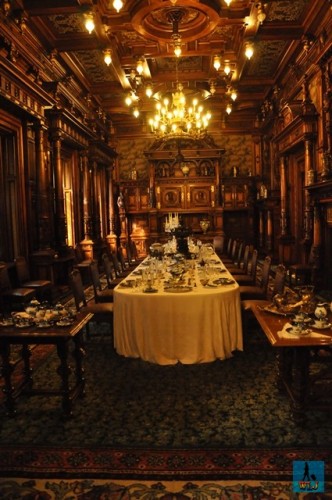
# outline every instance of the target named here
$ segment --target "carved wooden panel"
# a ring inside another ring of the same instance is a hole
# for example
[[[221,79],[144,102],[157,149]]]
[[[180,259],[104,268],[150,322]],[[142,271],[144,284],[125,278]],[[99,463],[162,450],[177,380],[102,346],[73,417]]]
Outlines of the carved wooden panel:
[[[157,208],[164,209],[169,209],[170,211],[178,209],[184,208],[184,193],[183,189],[179,184],[174,186],[160,186],[157,190]]]
[[[211,195],[211,185],[206,186],[202,186],[190,185],[188,188],[187,204],[188,208],[208,208],[213,206],[213,201]]]

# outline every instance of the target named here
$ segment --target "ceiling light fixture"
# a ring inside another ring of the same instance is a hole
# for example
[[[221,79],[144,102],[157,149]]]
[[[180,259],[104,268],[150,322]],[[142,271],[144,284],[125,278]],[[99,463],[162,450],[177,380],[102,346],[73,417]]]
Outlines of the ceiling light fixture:
[[[224,70],[223,68],[224,73],[228,76],[229,75],[231,71],[231,67],[229,61],[225,61]]]
[[[92,32],[95,28],[94,17],[92,13],[89,13],[85,14],[85,27],[89,33],[90,35]]]
[[[104,62],[109,66],[112,62],[112,58],[111,51],[110,49],[106,49],[105,51],[104,49]]]
[[[123,4],[122,0],[114,0],[113,2],[113,6],[116,11],[118,12],[122,9],[123,5]]]
[[[143,58],[140,57],[137,61],[136,70],[139,75],[143,75],[142,74],[144,70],[144,62]]]
[[[165,96],[161,103],[160,100],[156,106],[157,112],[155,116],[148,121],[152,132],[159,136],[181,136],[186,135],[198,138],[206,134],[211,114],[209,111],[205,113],[202,105],[200,105],[198,99],[194,98],[191,106],[187,108],[185,95],[183,91],[183,85],[177,81],[176,90],[172,95],[172,100]]]
[[[250,60],[253,55],[254,51],[253,45],[252,43],[248,41],[245,45],[245,56]]]
[[[151,98],[153,94],[153,89],[151,84],[147,84],[145,90],[145,92],[148,98]]]
[[[173,42],[174,51],[174,55],[179,58],[181,56],[182,52],[181,36],[179,32],[179,24],[181,21],[183,17],[184,13],[182,10],[178,9],[173,9],[168,12],[167,18],[172,25],[172,33],[171,37]]]
[[[218,71],[220,69],[221,65],[221,61],[220,57],[216,55],[217,56],[214,56],[213,60],[213,64],[214,68]]]

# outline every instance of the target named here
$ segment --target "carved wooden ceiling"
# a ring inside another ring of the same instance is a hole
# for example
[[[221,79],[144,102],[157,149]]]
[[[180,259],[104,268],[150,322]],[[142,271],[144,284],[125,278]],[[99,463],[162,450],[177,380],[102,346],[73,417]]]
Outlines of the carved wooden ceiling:
[[[182,82],[186,94],[199,94],[213,114],[211,128],[251,126],[264,100],[278,80],[283,69],[304,49],[305,41],[310,39],[311,31],[317,28],[320,12],[327,9],[328,0],[232,0],[229,8],[224,0],[123,0],[124,6],[118,14],[113,6],[113,0],[18,0],[16,5],[21,6],[31,29],[35,32],[47,51],[67,66],[69,72],[82,81],[109,115],[119,135],[141,132],[154,107],[153,100],[145,96],[146,85],[151,83],[154,94],[173,91],[177,79]],[[138,97],[140,119],[135,119],[124,100],[130,90]],[[224,113],[228,96],[227,91],[232,88],[238,92],[238,98],[233,104],[233,112],[229,116]],[[90,35],[85,28],[86,14],[92,12],[96,27]],[[179,59],[174,56],[174,34],[180,34],[182,54]],[[255,53],[249,61],[245,56],[244,49],[247,41],[253,42]],[[104,61],[105,49],[111,49],[112,62],[108,67]],[[141,76],[135,71],[138,58],[143,58],[143,72]],[[213,61],[216,55],[221,57],[222,68],[218,71],[214,68]],[[225,61],[229,63],[231,71],[227,77],[222,69]]]

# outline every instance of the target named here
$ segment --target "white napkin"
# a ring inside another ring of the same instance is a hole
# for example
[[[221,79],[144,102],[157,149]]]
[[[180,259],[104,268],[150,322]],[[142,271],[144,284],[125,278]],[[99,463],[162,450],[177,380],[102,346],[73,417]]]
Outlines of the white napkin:
[[[288,322],[284,325],[282,330],[277,332],[278,336],[281,338],[293,339],[297,339],[301,337],[302,336],[300,332],[288,332],[287,329],[294,327]],[[330,337],[330,335],[327,335],[319,333],[314,332],[310,329],[310,334],[306,333],[304,337],[315,338],[321,338]]]

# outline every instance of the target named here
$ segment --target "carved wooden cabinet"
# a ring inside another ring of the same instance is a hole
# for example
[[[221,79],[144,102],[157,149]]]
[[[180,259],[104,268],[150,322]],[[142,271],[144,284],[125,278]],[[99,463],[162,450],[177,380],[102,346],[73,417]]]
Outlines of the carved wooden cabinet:
[[[245,177],[243,178],[226,178],[222,179],[222,204],[225,209],[242,209],[247,207],[252,204],[254,199],[253,194],[253,177]]]
[[[156,205],[158,210],[176,211],[181,210],[194,210],[209,209],[214,207],[216,202],[215,197],[215,186],[213,182],[207,183],[199,182],[195,183],[188,180],[184,180],[177,185],[176,182],[158,183],[156,187]]]
[[[124,197],[125,203],[125,207],[126,211],[130,213],[144,210],[142,211],[148,210],[149,206],[149,187],[147,182],[128,181],[122,185],[122,190]]]
[[[226,235],[230,235],[234,238],[237,238],[249,243],[254,243],[255,222],[254,217],[255,185],[255,178],[251,176],[243,177],[229,177],[221,179],[221,194],[223,210],[224,230]]]

